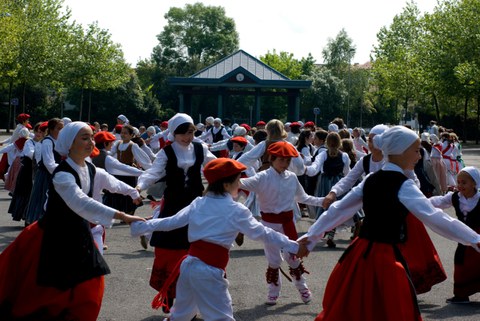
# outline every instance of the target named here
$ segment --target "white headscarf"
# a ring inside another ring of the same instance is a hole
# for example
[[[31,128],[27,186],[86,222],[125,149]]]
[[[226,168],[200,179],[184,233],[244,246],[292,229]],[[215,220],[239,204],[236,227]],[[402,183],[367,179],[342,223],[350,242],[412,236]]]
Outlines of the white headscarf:
[[[472,166],[465,166],[461,171],[467,172],[472,178],[475,182],[476,188],[479,189],[480,187],[480,171],[476,168]]]
[[[120,114],[117,118],[121,120],[124,124],[128,124],[129,122],[128,118],[124,115],[122,114]]]
[[[433,144],[437,144],[439,141],[439,139],[437,135],[435,134],[430,134],[430,136],[429,136],[431,141]]]
[[[62,121],[64,125],[65,126],[73,121],[69,118],[67,117],[63,117],[65,118],[62,118]]]
[[[419,137],[415,132],[410,129],[403,126],[395,126],[386,130],[383,134],[374,136],[373,141],[375,147],[382,150],[385,156],[392,155],[400,155],[412,145]]]
[[[328,131],[331,132],[338,132],[339,130],[338,125],[333,123],[330,123],[328,126]]]
[[[55,149],[59,154],[63,156],[67,156],[75,138],[78,133],[81,129],[85,127],[89,128],[89,125],[83,122],[76,121],[70,123],[63,127],[63,129],[59,132],[57,140],[55,144]]]
[[[182,113],[177,113],[177,114],[173,116],[169,121],[168,119],[169,129],[168,140],[173,142],[174,140],[174,133],[178,126],[179,126],[185,123],[191,123],[193,126],[193,120],[188,114]]]
[[[381,124],[379,124],[375,126],[370,130],[369,134],[380,135],[378,134],[383,134],[389,127],[387,125]]]
[[[233,132],[233,136],[245,136],[247,132],[245,128],[240,126],[237,126]]]

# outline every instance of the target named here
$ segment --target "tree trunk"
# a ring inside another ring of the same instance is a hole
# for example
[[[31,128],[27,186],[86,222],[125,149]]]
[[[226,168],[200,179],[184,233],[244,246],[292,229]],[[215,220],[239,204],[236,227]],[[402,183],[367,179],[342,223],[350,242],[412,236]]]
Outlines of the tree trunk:
[[[477,131],[476,129],[475,141],[477,145],[479,142],[479,130],[480,130],[479,126],[480,122],[480,94],[477,94],[477,112],[476,125]]]
[[[90,123],[91,111],[91,107],[92,95],[92,91],[90,88],[89,93],[89,100],[88,111],[88,115],[87,122]]]
[[[84,90],[82,85],[81,94],[80,100],[79,115],[79,121],[81,121],[82,117],[83,102]]]
[[[468,94],[465,99],[464,110],[464,115],[463,132],[463,140],[462,138],[463,143],[466,143],[467,137],[467,119],[468,103],[469,99]]]
[[[433,94],[433,100],[435,108],[436,114],[436,118],[437,122],[440,122],[440,114],[437,98],[435,94]]]
[[[9,114],[7,124],[6,132],[9,133],[10,133],[10,120],[12,116],[11,115],[11,111],[12,107],[11,102],[12,98],[12,94],[13,80],[10,80],[9,85],[8,99],[9,109]]]
[[[26,101],[26,82],[23,83],[22,101],[22,113],[25,113]]]

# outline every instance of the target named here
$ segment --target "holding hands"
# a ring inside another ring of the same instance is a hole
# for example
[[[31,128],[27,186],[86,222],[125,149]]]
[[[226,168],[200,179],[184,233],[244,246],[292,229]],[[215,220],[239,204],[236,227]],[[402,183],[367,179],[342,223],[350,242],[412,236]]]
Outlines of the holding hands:
[[[307,245],[311,242],[309,242],[308,238],[304,238],[297,241],[299,245],[299,249],[296,255],[300,258],[308,257],[308,256],[310,252],[307,247]]]

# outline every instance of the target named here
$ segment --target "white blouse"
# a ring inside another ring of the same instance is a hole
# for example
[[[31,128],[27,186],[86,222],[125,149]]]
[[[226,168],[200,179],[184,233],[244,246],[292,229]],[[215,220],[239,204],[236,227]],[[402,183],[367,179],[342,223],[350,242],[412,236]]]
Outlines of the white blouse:
[[[143,190],[151,186],[166,175],[166,167],[168,158],[163,148],[157,153],[157,157],[150,168],[142,173],[139,177],[137,187]],[[193,144],[189,144],[188,146],[183,146],[174,141],[171,145],[175,153],[177,160],[177,166],[184,170],[185,176],[188,170],[196,161],[195,153]],[[204,160],[202,165],[206,165],[210,161],[216,158],[208,149],[206,145],[202,144]]]
[[[327,159],[328,154],[328,150],[325,150],[320,153],[315,159],[315,160],[312,164],[312,165],[306,167],[306,171],[305,174],[309,176],[314,176],[318,174],[318,173],[322,173],[324,172],[323,167],[324,163]],[[341,151],[338,152],[342,154],[342,160],[344,165],[343,170],[343,175],[347,175],[349,173],[350,169],[350,160],[348,154]]]
[[[407,209],[427,226],[439,235],[465,245],[470,245],[477,249],[476,244],[480,242],[480,236],[468,226],[439,209],[435,208],[423,194],[413,180],[407,179],[402,185],[398,193],[398,197],[400,201]],[[327,211],[322,214],[319,218],[300,239],[308,237],[310,241],[308,248],[311,251],[317,242],[321,240],[326,232],[331,230],[348,220],[359,210],[363,207],[363,191],[365,180],[355,187],[342,199],[332,204]],[[386,163],[382,170],[391,171],[395,171],[403,173],[402,169],[398,166],[392,163]],[[388,215],[388,209],[385,209],[385,215]]]
[[[470,198],[466,198],[459,192],[459,206],[462,213],[467,217],[467,213],[473,210],[477,205],[480,198],[480,193],[477,192],[474,196]],[[438,208],[443,209],[449,208],[453,206],[452,200],[453,192],[449,192],[442,196],[434,196],[429,199],[433,206]]]
[[[149,157],[136,143],[132,143],[132,152],[135,160],[144,170],[149,169],[152,165],[151,161]],[[111,154],[114,158],[115,157],[118,150],[123,152],[127,149],[131,142],[125,143],[122,142],[124,141],[119,141],[112,147]]]
[[[87,195],[90,189],[90,177],[87,166],[80,166],[68,157],[67,160],[68,164],[77,172],[81,183],[81,188],[76,184],[74,176],[70,173],[61,171],[55,174],[53,178],[53,183],[55,190],[71,210],[83,218],[94,224],[100,224],[106,227],[111,227],[113,223],[113,218],[117,210],[104,205],[97,201]]]

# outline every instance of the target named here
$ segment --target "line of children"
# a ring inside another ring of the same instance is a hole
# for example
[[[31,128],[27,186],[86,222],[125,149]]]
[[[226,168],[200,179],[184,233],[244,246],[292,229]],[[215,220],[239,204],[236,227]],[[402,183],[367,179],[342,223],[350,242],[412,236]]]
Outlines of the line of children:
[[[310,251],[323,236],[328,231],[347,220],[363,207],[365,214],[360,236],[353,241],[339,260],[332,273],[327,284],[323,301],[323,311],[317,316],[316,321],[351,320],[390,320],[403,321],[422,320],[416,299],[416,294],[410,279],[407,264],[398,246],[409,237],[409,228],[406,217],[413,214],[438,234],[466,245],[470,245],[479,251],[480,235],[460,221],[433,207],[414,182],[403,173],[412,170],[419,159],[420,138],[414,132],[402,126],[395,126],[374,138],[374,144],[388,156],[388,161],[382,169],[370,175],[341,200],[332,204],[329,208],[299,240],[305,242]]]

